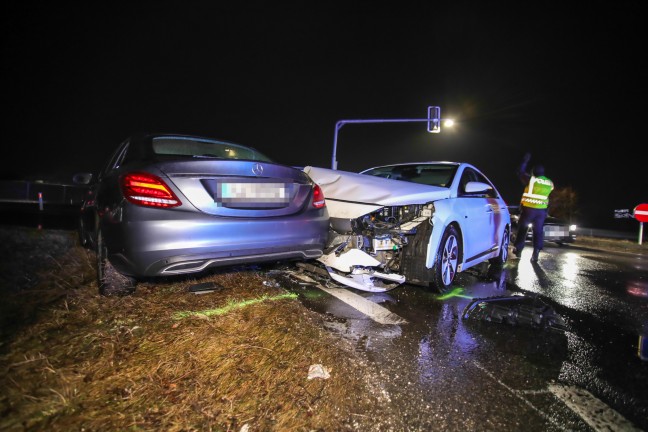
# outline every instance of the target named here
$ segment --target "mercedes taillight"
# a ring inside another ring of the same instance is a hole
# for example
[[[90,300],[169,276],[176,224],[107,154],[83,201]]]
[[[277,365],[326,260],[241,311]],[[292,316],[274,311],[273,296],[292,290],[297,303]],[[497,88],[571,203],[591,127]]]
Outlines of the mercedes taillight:
[[[321,208],[325,207],[326,203],[325,202],[325,198],[322,190],[319,185],[315,184],[314,186],[313,193],[313,206],[318,209]]]
[[[150,207],[167,208],[175,207],[181,205],[182,203],[162,179],[154,175],[147,173],[129,173],[122,176],[121,181],[122,190],[126,199],[133,204]]]

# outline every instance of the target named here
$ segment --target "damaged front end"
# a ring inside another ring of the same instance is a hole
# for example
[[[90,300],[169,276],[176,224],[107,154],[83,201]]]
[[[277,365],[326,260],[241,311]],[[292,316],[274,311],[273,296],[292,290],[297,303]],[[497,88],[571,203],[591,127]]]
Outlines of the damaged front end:
[[[423,205],[391,206],[381,208],[354,219],[346,219],[332,218],[329,246],[318,260],[325,266],[332,279],[356,289],[375,292],[383,292],[392,289],[405,282],[406,278],[402,273],[408,247],[422,226],[430,225],[435,205],[430,203]]]
[[[394,180],[361,174],[308,166],[303,169],[322,189],[326,198],[330,222],[329,239],[323,255],[318,259],[325,267],[331,278],[340,283],[356,289],[373,292],[382,292],[390,290],[405,282],[414,283],[429,280],[428,260],[434,259],[434,254],[429,252],[436,201],[449,198],[449,190],[445,188]]]

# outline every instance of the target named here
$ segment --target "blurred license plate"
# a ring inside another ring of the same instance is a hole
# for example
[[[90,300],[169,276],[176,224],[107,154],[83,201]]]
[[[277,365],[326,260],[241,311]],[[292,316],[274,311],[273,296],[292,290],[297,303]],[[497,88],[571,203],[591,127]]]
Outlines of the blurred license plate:
[[[220,189],[220,195],[216,198],[224,202],[259,202],[272,203],[287,202],[289,198],[288,189],[284,183],[222,183]]]
[[[566,228],[557,226],[550,226],[546,225],[544,230],[545,234],[545,236],[555,237],[559,237],[568,236],[569,232]]]

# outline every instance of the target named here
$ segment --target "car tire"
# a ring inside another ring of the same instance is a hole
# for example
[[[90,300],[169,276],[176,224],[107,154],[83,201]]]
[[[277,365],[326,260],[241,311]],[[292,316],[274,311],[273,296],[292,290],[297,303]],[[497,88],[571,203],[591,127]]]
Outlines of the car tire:
[[[136,280],[134,278],[121,274],[110,262],[107,257],[107,249],[105,245],[102,232],[99,230],[97,233],[97,282],[100,294],[104,296],[118,296],[130,294],[135,291]]]
[[[497,257],[489,259],[489,263],[494,266],[501,267],[505,264],[508,258],[510,239],[509,231],[505,230],[503,234],[502,241],[500,247],[500,252]]]
[[[450,225],[446,229],[442,237],[433,268],[433,275],[430,285],[441,293],[448,292],[455,278],[461,254],[461,250],[460,237],[457,230],[454,226]]]

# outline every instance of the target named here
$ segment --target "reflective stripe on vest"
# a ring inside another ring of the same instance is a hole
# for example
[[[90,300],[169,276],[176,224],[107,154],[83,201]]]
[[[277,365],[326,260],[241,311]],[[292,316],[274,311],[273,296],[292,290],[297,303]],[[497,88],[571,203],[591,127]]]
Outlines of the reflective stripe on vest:
[[[553,182],[548,178],[543,176],[537,177],[531,176],[529,183],[526,187],[521,200],[521,205],[528,207],[543,209],[548,207],[549,202],[548,198],[554,187]]]

